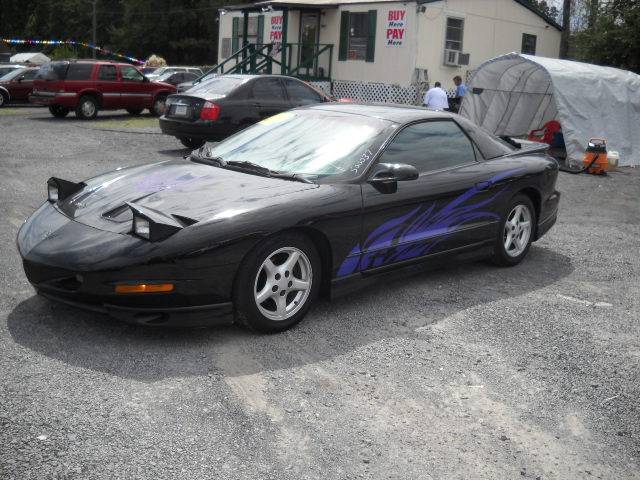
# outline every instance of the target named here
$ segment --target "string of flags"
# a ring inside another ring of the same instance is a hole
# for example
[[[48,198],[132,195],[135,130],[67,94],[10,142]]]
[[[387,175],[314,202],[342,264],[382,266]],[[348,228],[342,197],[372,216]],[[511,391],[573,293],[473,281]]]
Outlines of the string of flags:
[[[118,58],[125,59],[131,62],[139,64],[143,64],[145,62],[133,57],[112,51],[89,43],[72,40],[47,40],[25,39],[18,39],[0,38],[0,42],[1,42],[11,45],[50,45],[48,46],[64,45],[79,46],[92,49],[104,55],[113,56]]]

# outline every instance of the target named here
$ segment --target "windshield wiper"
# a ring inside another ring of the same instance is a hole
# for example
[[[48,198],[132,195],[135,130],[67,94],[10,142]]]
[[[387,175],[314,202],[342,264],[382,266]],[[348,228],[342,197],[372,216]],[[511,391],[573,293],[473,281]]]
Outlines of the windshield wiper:
[[[223,168],[227,166],[227,162],[221,157],[205,157],[200,155],[196,153],[196,154],[192,153],[190,156],[190,159],[195,162],[221,167]]]
[[[313,184],[314,182],[296,173],[287,173],[268,169],[268,168],[249,161],[236,161],[230,160],[225,164],[232,167],[236,167],[257,173],[257,174],[269,177],[302,182],[303,183],[309,183]]]

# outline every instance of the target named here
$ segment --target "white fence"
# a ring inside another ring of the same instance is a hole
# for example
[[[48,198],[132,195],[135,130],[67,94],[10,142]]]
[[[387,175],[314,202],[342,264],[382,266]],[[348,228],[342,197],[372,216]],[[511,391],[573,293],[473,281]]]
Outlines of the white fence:
[[[363,102],[373,102],[421,105],[427,85],[414,85],[406,87],[379,83],[375,83],[344,81],[337,80],[332,82],[327,81],[319,82],[309,82],[315,87],[336,98],[346,98]],[[446,92],[450,98],[455,96],[455,90],[450,90]]]

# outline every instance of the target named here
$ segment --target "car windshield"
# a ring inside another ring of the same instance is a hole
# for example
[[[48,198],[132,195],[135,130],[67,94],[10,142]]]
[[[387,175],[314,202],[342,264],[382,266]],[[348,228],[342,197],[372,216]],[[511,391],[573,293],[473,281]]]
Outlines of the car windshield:
[[[251,127],[208,149],[206,156],[213,159],[221,159],[225,162],[250,162],[273,171],[314,177],[339,176],[349,179],[359,175],[372,155],[369,149],[374,139],[388,128],[392,123],[381,119],[321,110],[298,110],[281,113],[266,119]]]
[[[25,69],[14,69],[8,73],[3,76],[0,77],[0,82],[10,81],[11,80],[19,75],[24,72]]]
[[[197,84],[189,90],[189,94],[198,94],[204,96],[210,95],[219,96],[228,94],[229,92],[248,80],[248,79],[233,77],[221,76]]]
[[[165,72],[157,77],[156,80],[161,81],[168,79],[176,72]]]

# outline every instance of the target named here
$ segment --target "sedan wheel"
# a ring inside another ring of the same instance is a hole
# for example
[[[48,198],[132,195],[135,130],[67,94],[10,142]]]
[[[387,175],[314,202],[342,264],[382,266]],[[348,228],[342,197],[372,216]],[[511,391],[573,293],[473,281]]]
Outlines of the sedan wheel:
[[[0,108],[4,106],[6,102],[5,94],[1,92],[0,93]]]
[[[294,247],[285,247],[275,251],[263,262],[256,276],[254,287],[254,298],[259,311],[266,317],[275,321],[282,321],[292,317],[305,303],[311,291],[313,272],[310,261],[302,251]]]
[[[285,330],[299,322],[306,314],[319,291],[321,280],[321,267],[319,255],[312,241],[304,235],[292,231],[265,239],[245,257],[238,271],[234,285],[234,293],[233,298],[237,321],[250,328],[265,333],[273,333]]]
[[[532,202],[528,196],[520,194],[515,196],[509,203],[505,210],[506,214],[503,216],[495,246],[493,260],[497,265],[510,266],[518,264],[527,254],[533,239],[536,222],[536,214]]]

